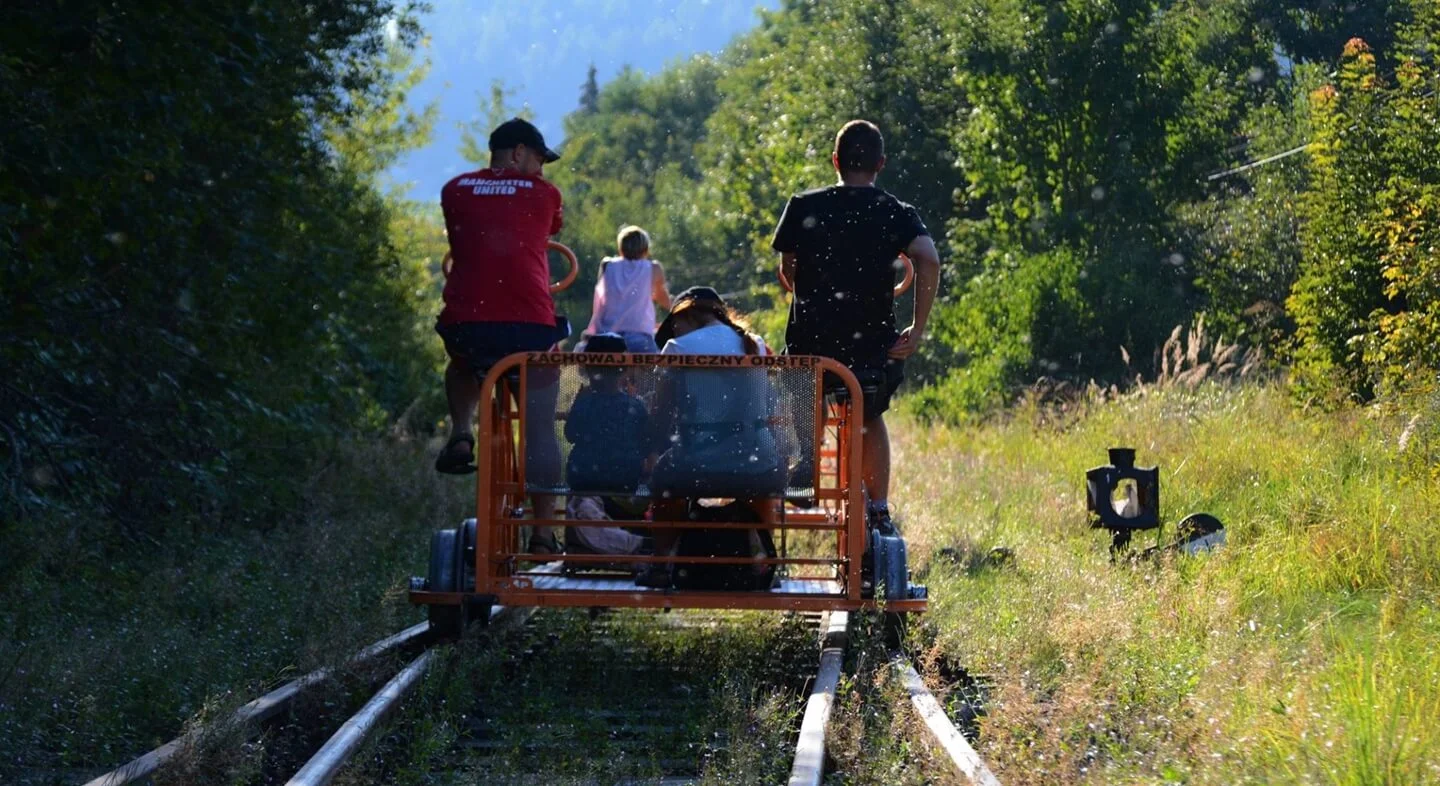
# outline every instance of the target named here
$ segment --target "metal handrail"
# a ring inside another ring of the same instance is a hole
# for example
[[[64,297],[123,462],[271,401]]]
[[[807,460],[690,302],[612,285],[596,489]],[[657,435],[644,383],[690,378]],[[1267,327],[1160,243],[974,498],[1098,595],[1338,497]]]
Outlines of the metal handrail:
[[[577,256],[568,246],[552,240],[547,242],[547,250],[556,252],[569,261],[569,270],[565,276],[550,285],[550,294],[557,294],[566,290],[578,279],[579,265]],[[453,267],[453,255],[448,249],[442,260],[442,273],[447,279]]]

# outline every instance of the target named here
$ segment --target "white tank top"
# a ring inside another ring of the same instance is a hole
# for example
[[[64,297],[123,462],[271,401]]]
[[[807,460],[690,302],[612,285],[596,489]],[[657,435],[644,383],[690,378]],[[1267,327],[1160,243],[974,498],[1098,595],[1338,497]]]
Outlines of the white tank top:
[[[596,285],[593,302],[592,317],[587,332],[593,335],[606,332],[653,334],[656,328],[656,315],[653,303],[653,282],[654,262],[649,259],[632,260],[621,257],[611,257],[604,260],[604,271]]]

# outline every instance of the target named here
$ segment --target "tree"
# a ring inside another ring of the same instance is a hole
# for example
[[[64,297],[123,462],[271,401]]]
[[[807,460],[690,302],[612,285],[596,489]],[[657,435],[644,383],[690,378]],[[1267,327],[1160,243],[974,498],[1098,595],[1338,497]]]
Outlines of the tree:
[[[710,56],[699,56],[674,65],[652,78],[628,68],[598,91],[594,113],[581,109],[565,118],[564,157],[546,172],[561,189],[566,201],[566,227],[560,238],[576,251],[583,263],[581,278],[561,300],[568,314],[578,322],[587,315],[599,257],[615,254],[615,235],[620,226],[633,223],[644,225],[652,236],[656,257],[664,263],[674,286],[683,286],[710,257],[708,238],[701,239],[688,232],[681,217],[691,209],[699,171],[693,153],[705,134],[706,121],[720,99],[717,88],[720,65]]]
[[[830,158],[835,134],[849,119],[864,118],[877,122],[886,136],[888,161],[880,185],[915,203],[938,236],[962,178],[954,168],[948,133],[959,104],[959,92],[953,81],[954,53],[940,34],[940,20],[953,13],[944,2],[905,3],[884,1],[817,4],[789,0],[775,13],[762,13],[762,25],[728,50],[719,90],[725,98],[710,119],[699,155],[705,172],[690,215],[718,240],[710,249],[715,279],[735,282],[738,288],[774,286],[777,259],[768,242],[787,199],[795,193],[836,181]]]
[[[162,526],[170,515],[227,524],[288,516],[302,467],[332,439],[380,427],[413,398],[420,360],[431,349],[410,326],[408,293],[417,282],[399,263],[388,235],[390,208],[375,183],[384,159],[418,138],[420,127],[393,110],[406,81],[387,52],[384,20],[394,19],[401,46],[414,45],[419,32],[409,5],[384,2],[215,2],[177,16],[160,3],[113,4],[79,0],[58,6],[7,5],[1,20],[0,97],[10,108],[0,129],[0,201],[10,207],[0,214],[0,359],[8,373],[0,391],[6,517],[45,513],[61,520],[99,513],[132,528]]]
[[[1204,200],[1181,206],[1177,217],[1191,238],[1191,256],[1208,326],[1216,333],[1280,354],[1294,331],[1294,323],[1284,305],[1298,276],[1302,259],[1300,196],[1310,188],[1310,163],[1302,148],[1311,140],[1309,94],[1326,78],[1321,65],[1295,64],[1287,77],[1262,90],[1263,101],[1252,109],[1243,123],[1244,142],[1231,148],[1240,157],[1226,163],[1228,168],[1207,185],[1210,192]],[[1259,165],[1244,169],[1245,157],[1254,157]],[[1288,152],[1292,154],[1275,160],[1268,157]]]
[[[505,121],[517,117],[534,121],[534,112],[527,104],[517,109],[511,106],[510,101],[516,91],[505,87],[503,80],[495,79],[491,84],[489,96],[479,98],[478,119],[468,123],[461,123],[462,134],[459,153],[466,161],[479,166],[487,165],[490,158],[488,140],[491,131]]]
[[[1316,137],[1312,152],[1314,182],[1304,197],[1303,254],[1301,273],[1289,302],[1297,322],[1294,379],[1303,394],[1323,398],[1370,398],[1385,385],[1401,385],[1440,367],[1440,253],[1440,169],[1433,152],[1440,144],[1440,115],[1433,98],[1439,78],[1432,44],[1440,30],[1440,11],[1417,3],[1416,22],[1399,30],[1401,60],[1392,82],[1380,74],[1376,56],[1367,43],[1355,38],[1346,44],[1335,84],[1319,88],[1312,99]]]
[[[582,85],[578,113],[583,114],[596,114],[599,110],[599,87],[597,77],[597,69],[593,61],[589,66],[585,83]]]
[[[1411,3],[1406,0],[1366,0],[1362,2],[1347,0],[1286,0],[1276,3],[1258,3],[1254,5],[1255,24],[1272,32],[1278,45],[1289,57],[1302,62],[1335,63],[1346,41],[1357,37],[1367,42],[1373,52],[1382,53],[1382,62],[1389,59],[1396,33],[1411,17]]]
[[[949,349],[955,362],[982,365],[955,374],[966,401],[981,403],[997,390],[1040,374],[1077,377],[1117,375],[1123,371],[1121,346],[1144,359],[1195,306],[1187,251],[1174,227],[1176,206],[1201,196],[1203,176],[1232,140],[1251,95],[1248,74],[1267,57],[1264,43],[1239,35],[1244,17],[1230,4],[1125,0],[1046,2],[1035,0],[973,0],[953,17],[952,47],[964,55],[956,76],[965,98],[952,137],[966,178],[965,205],[950,226],[950,242],[958,259],[960,288],[939,312],[939,352]],[[971,328],[997,307],[1005,311],[1008,335]],[[993,298],[1014,299],[1014,305],[993,305]]]
[[[429,143],[438,114],[438,105],[433,102],[417,112],[408,106],[409,93],[425,79],[430,69],[429,59],[417,65],[410,46],[395,43],[363,65],[369,81],[387,84],[385,91],[377,93],[372,90],[350,90],[348,98],[348,111],[326,118],[325,139],[344,166],[360,175],[378,180],[406,152]]]

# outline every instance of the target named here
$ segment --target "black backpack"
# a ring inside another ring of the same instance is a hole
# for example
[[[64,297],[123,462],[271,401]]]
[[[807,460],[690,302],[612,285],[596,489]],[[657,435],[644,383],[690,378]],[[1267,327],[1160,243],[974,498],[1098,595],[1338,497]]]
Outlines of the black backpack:
[[[775,558],[777,554],[771,532],[763,528],[685,529],[680,539],[677,551],[679,557],[746,557]],[[681,589],[735,591],[767,590],[776,584],[777,565],[689,564],[676,564],[674,575],[674,586]],[[694,521],[738,522],[761,522],[758,514],[744,502],[733,502],[720,507],[705,507],[691,501],[690,519]]]

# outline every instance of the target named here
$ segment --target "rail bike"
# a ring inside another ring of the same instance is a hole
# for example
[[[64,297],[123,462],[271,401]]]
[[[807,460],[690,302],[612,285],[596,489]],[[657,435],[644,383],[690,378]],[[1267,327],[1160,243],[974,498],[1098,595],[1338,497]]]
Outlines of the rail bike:
[[[428,607],[431,625],[440,635],[458,636],[471,621],[488,621],[493,606],[820,611],[878,609],[897,614],[921,613],[928,607],[925,587],[911,584],[905,542],[898,533],[869,526],[861,477],[861,428],[866,391],[851,370],[831,358],[788,355],[681,355],[580,352],[514,353],[493,366],[480,384],[475,517],[432,534],[427,574],[411,580],[410,602]],[[643,413],[644,458],[621,447],[624,435],[610,439],[617,455],[606,456],[607,442],[581,444],[583,400],[601,385]],[[618,553],[571,547],[580,534],[608,534],[640,546]],[[527,532],[566,530],[566,554],[539,553],[529,549]],[[586,449],[591,471],[578,478],[575,455]],[[665,580],[642,582],[636,576],[655,573],[663,565]]]

